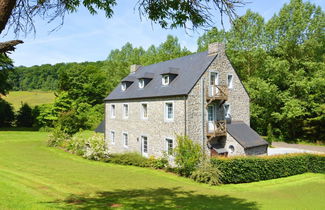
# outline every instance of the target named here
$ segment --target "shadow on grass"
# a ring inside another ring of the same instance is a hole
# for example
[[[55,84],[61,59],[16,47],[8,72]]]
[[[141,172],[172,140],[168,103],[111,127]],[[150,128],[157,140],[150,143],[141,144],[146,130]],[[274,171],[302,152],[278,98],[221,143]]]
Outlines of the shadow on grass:
[[[159,188],[155,189],[124,190],[122,190],[97,192],[94,196],[72,195],[63,200],[58,200],[50,203],[71,209],[71,208],[86,209],[106,209],[110,208],[145,209],[173,209],[175,208],[190,209],[258,209],[256,202],[249,202],[243,199],[231,197],[227,195],[218,196],[214,195],[209,195],[195,194],[194,191],[184,191],[179,188]]]

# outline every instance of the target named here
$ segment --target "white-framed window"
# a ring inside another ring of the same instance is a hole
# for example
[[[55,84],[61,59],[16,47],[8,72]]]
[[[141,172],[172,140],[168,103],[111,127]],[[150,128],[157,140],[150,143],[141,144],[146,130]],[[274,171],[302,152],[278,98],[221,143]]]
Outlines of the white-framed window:
[[[166,149],[167,155],[173,155],[173,151],[174,145],[173,144],[174,142],[172,138],[165,138],[166,144]]]
[[[110,131],[110,137],[111,143],[115,144],[115,131]]]
[[[228,88],[233,88],[233,75],[232,74],[228,74],[227,77],[227,84]]]
[[[141,103],[141,113],[140,111],[141,115],[141,119],[148,119],[148,104],[146,103]]]
[[[163,75],[162,78],[162,85],[166,86],[167,85],[169,84],[170,80],[170,79],[169,75]]]
[[[168,121],[173,121],[174,119],[174,103],[172,102],[165,102],[165,112],[164,110],[165,116],[165,120]]]
[[[224,106],[225,116],[226,118],[230,118],[231,117],[230,110],[231,112],[230,108],[230,105],[229,104],[225,104]]]
[[[111,104],[110,107],[110,114],[111,118],[115,118],[116,116],[116,109],[115,104]]]
[[[142,154],[145,156],[149,155],[148,154],[148,137],[146,136],[141,136],[142,151]]]
[[[144,79],[139,79],[139,88],[142,88],[140,89],[144,88],[145,84],[145,83]]]
[[[123,132],[122,135],[123,141],[123,145],[126,147],[128,147],[129,142],[128,137],[128,133],[127,132]]]
[[[121,90],[124,91],[126,90],[127,86],[125,82],[122,82],[121,86]]]
[[[129,105],[127,104],[123,104],[123,118],[125,118],[125,119],[129,117]]]

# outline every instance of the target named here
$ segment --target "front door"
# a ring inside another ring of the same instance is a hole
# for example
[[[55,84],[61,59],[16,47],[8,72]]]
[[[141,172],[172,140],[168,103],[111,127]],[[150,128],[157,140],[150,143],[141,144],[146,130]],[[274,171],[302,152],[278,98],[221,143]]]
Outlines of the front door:
[[[147,136],[141,136],[141,145],[142,155],[147,157],[148,155],[148,140]]]
[[[219,86],[219,76],[217,72],[210,72],[210,96],[213,96],[217,94],[219,90],[217,87],[218,84]]]
[[[209,105],[208,108],[208,131],[210,132],[214,132],[215,126],[214,128],[215,119],[216,121],[215,106],[213,105]]]

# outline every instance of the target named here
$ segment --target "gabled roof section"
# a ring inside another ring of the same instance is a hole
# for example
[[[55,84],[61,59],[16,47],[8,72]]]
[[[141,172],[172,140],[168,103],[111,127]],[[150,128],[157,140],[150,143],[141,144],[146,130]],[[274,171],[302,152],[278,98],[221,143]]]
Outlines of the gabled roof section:
[[[130,86],[125,92],[121,90],[120,83],[105,99],[106,101],[113,100],[121,100],[143,98],[151,98],[158,97],[173,96],[188,95],[196,83],[212,62],[216,57],[216,55],[212,56],[208,56],[207,50],[204,52],[198,53],[167,61],[142,67],[138,70],[136,72],[132,73],[121,81],[124,81],[131,76],[139,79],[140,78],[152,76],[152,80],[142,89],[139,88],[137,82],[133,82]],[[176,78],[167,86],[163,86],[161,80],[161,75],[168,73],[166,72],[177,74]]]
[[[249,148],[260,146],[268,145],[268,142],[263,139],[251,128],[248,125],[241,121],[234,121],[236,122],[232,122],[226,126],[227,128],[227,132],[241,145],[246,149]]]

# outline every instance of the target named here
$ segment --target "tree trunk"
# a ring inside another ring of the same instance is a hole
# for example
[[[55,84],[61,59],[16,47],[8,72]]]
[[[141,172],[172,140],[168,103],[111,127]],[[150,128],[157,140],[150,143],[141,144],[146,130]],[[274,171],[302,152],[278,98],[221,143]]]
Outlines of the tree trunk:
[[[9,19],[16,4],[16,0],[0,0],[0,34],[1,34],[3,30],[4,30]]]
[[[5,28],[11,15],[14,8],[17,0],[0,0],[0,35]],[[9,52],[15,50],[15,46],[24,42],[20,40],[11,40],[13,41],[0,42],[0,54],[2,54],[7,55],[5,54]]]

